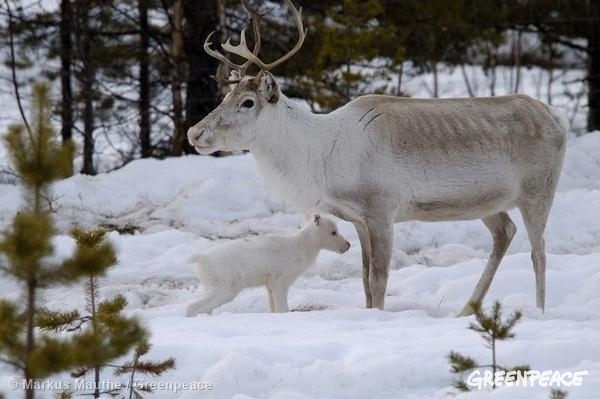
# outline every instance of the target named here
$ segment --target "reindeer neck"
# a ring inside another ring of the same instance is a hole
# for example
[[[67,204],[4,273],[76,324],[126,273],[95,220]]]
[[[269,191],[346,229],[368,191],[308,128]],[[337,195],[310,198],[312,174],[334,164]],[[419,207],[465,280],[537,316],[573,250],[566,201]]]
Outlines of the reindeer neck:
[[[313,263],[316,259],[318,255],[322,248],[320,238],[312,226],[304,226],[297,234],[298,242],[303,254],[309,263]]]
[[[282,95],[279,100],[279,105],[268,115],[264,115],[263,130],[257,133],[257,138],[250,149],[256,160],[260,172],[277,196],[300,209],[316,208],[321,199],[324,183],[324,170],[325,148],[330,148],[331,133],[325,124],[325,119],[322,115],[318,115],[301,109],[293,104],[289,99]]]

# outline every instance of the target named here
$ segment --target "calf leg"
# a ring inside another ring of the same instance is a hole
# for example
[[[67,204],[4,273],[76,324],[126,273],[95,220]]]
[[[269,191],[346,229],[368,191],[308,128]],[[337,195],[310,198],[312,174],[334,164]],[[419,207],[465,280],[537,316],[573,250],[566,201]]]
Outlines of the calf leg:
[[[355,222],[354,225],[358,235],[361,247],[362,259],[362,274],[364,291],[366,299],[366,308],[373,308],[372,297],[369,279],[369,275],[371,264],[371,248],[369,238],[369,233],[365,225],[361,222]]]
[[[274,307],[272,311],[278,313],[283,313],[288,312],[288,303],[287,299],[288,291],[289,287],[287,285],[279,283],[274,283],[272,287],[273,299],[273,303]]]
[[[271,285],[267,285],[268,298],[269,302],[269,308],[271,313],[275,312],[274,302],[273,291]]]
[[[459,314],[459,316],[466,316],[473,313],[471,303],[475,303],[480,304],[485,296],[491,284],[498,267],[512,240],[516,232],[516,227],[506,212],[501,212],[482,219],[483,222],[490,232],[493,238],[493,249],[485,268],[471,296]]]
[[[384,306],[385,294],[389,272],[389,264],[391,260],[393,241],[393,222],[383,219],[374,219],[367,221],[367,228],[369,235],[369,240],[371,251],[371,263],[369,273],[369,285],[372,298],[372,307],[383,310]]]
[[[238,291],[222,290],[215,289],[208,292],[207,293],[204,298],[189,305],[187,311],[186,316],[191,317],[195,316],[201,313],[209,313],[216,308],[224,304],[233,300],[238,293]]]

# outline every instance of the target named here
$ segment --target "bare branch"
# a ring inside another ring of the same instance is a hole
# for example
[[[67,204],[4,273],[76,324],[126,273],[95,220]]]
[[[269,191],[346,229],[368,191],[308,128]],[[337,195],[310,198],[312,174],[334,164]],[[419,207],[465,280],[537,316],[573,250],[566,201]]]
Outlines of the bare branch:
[[[23,109],[20,93],[19,87],[16,74],[16,62],[14,42],[14,36],[13,15],[8,0],[4,0],[7,8],[8,18],[9,48],[10,46],[10,64],[12,77],[12,81],[14,88],[18,107],[24,124],[28,133],[30,139],[33,143],[33,137],[31,129]]]

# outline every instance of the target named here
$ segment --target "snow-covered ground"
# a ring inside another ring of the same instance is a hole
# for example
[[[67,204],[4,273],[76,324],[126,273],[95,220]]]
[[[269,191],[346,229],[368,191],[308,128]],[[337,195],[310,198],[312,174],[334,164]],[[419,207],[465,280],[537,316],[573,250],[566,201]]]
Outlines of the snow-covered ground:
[[[56,240],[57,256],[66,256],[74,246],[67,229],[75,225],[103,225],[136,230],[135,234],[109,233],[119,251],[119,262],[101,282],[101,293],[105,298],[121,293],[129,300],[128,312],[138,316],[151,332],[152,350],[148,357],[159,359],[175,356],[178,368],[153,381],[169,383],[212,383],[212,390],[156,390],[155,398],[449,398],[452,377],[446,357],[452,349],[488,362],[491,354],[477,334],[467,329],[470,319],[454,317],[470,294],[483,268],[492,240],[481,222],[405,223],[395,226],[395,246],[388,286],[385,311],[364,309],[359,241],[351,225],[340,221],[340,229],[353,246],[346,254],[321,253],[316,266],[299,279],[290,291],[290,307],[297,310],[286,314],[269,314],[265,290],[248,290],[210,315],[184,318],[187,305],[202,295],[203,287],[187,260],[189,255],[232,238],[272,232],[292,232],[301,225],[304,217],[271,198],[258,175],[252,155],[218,159],[194,156],[165,160],[138,160],[117,171],[93,177],[78,175],[55,185],[52,204],[61,233]],[[516,328],[516,339],[498,344],[498,363],[507,366],[527,364],[535,370],[588,371],[581,386],[565,388],[571,399],[596,399],[600,386],[600,132],[570,139],[566,162],[546,234],[548,257],[547,308],[544,314],[535,308],[534,281],[527,238],[518,212],[511,213],[519,229],[484,304],[500,298],[508,312],[522,308],[525,318]],[[506,387],[454,396],[458,398],[548,398],[550,387]],[[81,286],[44,290],[42,301],[50,307],[67,309],[83,307]],[[20,205],[19,187],[0,185],[0,229],[4,230]],[[0,391],[9,399],[23,396],[8,387],[13,370],[0,365]],[[0,281],[0,296],[15,298],[18,294],[15,284],[2,277]],[[107,370],[102,379],[118,380]],[[71,381],[68,376],[57,376],[54,380]]]

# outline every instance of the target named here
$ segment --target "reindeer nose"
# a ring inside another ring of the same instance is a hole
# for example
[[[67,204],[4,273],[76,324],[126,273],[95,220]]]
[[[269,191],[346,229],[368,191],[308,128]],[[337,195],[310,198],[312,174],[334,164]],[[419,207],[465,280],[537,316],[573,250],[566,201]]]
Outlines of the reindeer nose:
[[[340,253],[344,253],[348,251],[350,248],[351,244],[347,241],[346,242],[345,248],[340,251]]]
[[[197,132],[196,134],[192,135],[193,140],[196,141],[200,139],[204,134],[205,133],[205,129],[203,129],[199,131],[201,132]]]
[[[206,130],[203,128],[198,129],[198,127],[197,126],[193,126],[188,129],[187,133],[187,137],[189,142],[192,146],[194,146],[196,141],[200,139],[204,134]]]

